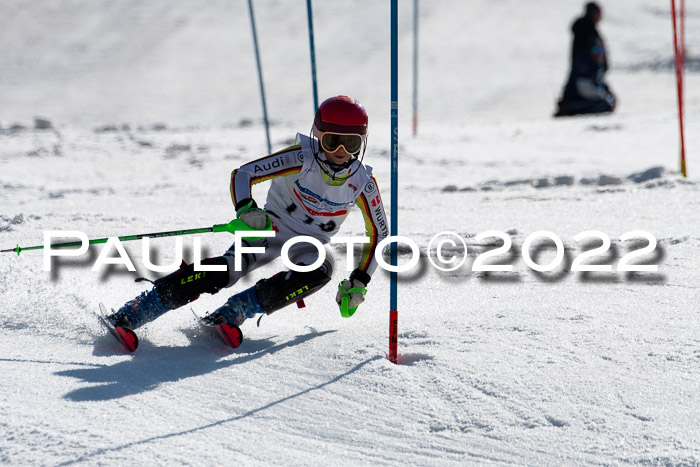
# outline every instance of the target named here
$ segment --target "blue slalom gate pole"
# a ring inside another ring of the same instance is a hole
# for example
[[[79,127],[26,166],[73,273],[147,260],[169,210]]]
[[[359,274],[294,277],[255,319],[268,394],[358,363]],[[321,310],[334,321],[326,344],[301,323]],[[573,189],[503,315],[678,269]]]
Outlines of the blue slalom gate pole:
[[[414,137],[417,135],[418,113],[418,34],[418,4],[419,0],[413,0],[413,11],[414,15],[413,20],[413,83],[412,104],[413,110],[412,133]]]
[[[318,111],[318,103],[317,80],[316,67],[315,54],[314,37],[313,30],[312,7],[311,0],[307,0],[308,28],[309,32],[310,54],[311,67],[312,79],[312,84],[314,103],[314,112]]]
[[[262,70],[257,37],[256,26],[253,7],[252,0],[248,0],[249,12],[250,16],[253,40],[258,74],[259,85],[261,93],[261,97],[267,144],[268,153],[272,153],[269,131],[269,123],[265,95]]]
[[[391,0],[391,209],[390,224],[391,236],[397,236],[398,216],[398,0]],[[393,270],[390,274],[390,336],[389,359],[392,363],[397,363],[398,325],[397,284],[397,272]],[[397,266],[397,245],[394,241],[390,246],[391,264]]]

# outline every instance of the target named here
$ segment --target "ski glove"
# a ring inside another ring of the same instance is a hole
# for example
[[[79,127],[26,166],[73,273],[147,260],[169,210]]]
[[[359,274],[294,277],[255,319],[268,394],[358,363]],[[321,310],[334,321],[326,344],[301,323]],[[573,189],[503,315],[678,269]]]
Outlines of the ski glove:
[[[242,206],[237,211],[237,217],[245,223],[249,228],[260,230],[264,230],[268,225],[268,213],[262,209],[258,208],[254,200],[251,200]]]
[[[349,317],[353,315],[358,307],[364,300],[364,296],[366,293],[366,284],[357,279],[347,279],[340,282],[338,286],[338,291],[336,297],[336,301],[340,309],[342,317]]]

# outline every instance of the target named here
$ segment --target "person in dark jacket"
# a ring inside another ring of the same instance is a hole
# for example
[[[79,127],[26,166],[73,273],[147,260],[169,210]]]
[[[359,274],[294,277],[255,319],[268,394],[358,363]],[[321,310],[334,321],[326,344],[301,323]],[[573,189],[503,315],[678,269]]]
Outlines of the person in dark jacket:
[[[596,2],[588,2],[585,7],[585,15],[577,19],[571,27],[574,36],[571,54],[571,70],[561,98],[557,104],[556,117],[581,114],[604,113],[613,111],[616,103],[615,97],[604,80],[604,76],[608,69],[608,61],[604,42],[596,28],[596,24],[602,20],[602,10]]]

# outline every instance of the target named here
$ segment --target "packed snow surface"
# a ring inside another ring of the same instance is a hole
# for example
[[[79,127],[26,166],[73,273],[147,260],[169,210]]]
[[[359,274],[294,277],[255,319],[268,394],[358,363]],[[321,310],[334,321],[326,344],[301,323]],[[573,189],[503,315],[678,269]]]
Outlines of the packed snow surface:
[[[334,301],[336,283],[347,276],[344,248],[337,247],[334,281],[307,301],[306,309],[290,308],[244,324],[245,343],[235,351],[199,327],[187,306],[137,330],[142,344],[130,355],[99,325],[95,313],[100,302],[113,309],[151,286],[134,278],[159,276],[145,269],[141,242],[123,242],[137,272],[116,264],[91,271],[103,247],[95,246],[80,258],[55,258],[48,273],[41,250],[1,254],[0,265],[0,462],[12,465],[214,465],[234,462],[240,465],[700,464],[700,178],[700,77],[692,66],[684,78],[689,178],[679,175],[679,142],[669,3],[646,0],[605,1],[601,27],[613,65],[607,78],[620,103],[613,115],[554,120],[551,115],[567,73],[571,21],[583,10],[579,0],[420,1],[418,135],[411,136],[412,2],[400,2],[399,206],[390,204],[390,129],[389,2],[330,0],[313,4],[320,97],[349,94],[366,104],[371,130],[365,162],[375,169],[388,210],[398,209],[400,234],[414,240],[422,252],[419,265],[398,277],[399,365],[388,362],[389,274],[378,270],[368,288],[367,300],[352,318],[342,318]],[[234,218],[228,189],[231,170],[266,153],[266,144],[246,1],[8,1],[2,4],[0,71],[0,249],[41,245],[47,230],[79,230],[94,238],[210,226]],[[313,105],[305,2],[254,2],[274,151],[311,127]],[[603,245],[596,235],[576,240],[577,233],[595,230],[610,238],[612,247],[583,263],[612,264],[612,272],[573,272],[570,267],[581,252]],[[216,295],[205,295],[191,305],[200,315],[222,304],[228,296],[283,268],[278,262]],[[642,237],[619,238],[630,231],[648,231],[658,244],[631,264],[658,265],[658,271],[618,272],[620,259],[650,243]],[[527,266],[524,254],[545,265],[555,259],[554,242],[541,238],[523,252],[527,237],[544,229],[563,241],[563,260],[549,273]],[[511,272],[473,272],[477,256],[500,246],[504,240],[479,233],[501,231],[513,246],[484,264],[513,265]],[[700,8],[689,2],[686,23],[689,62],[700,53]],[[439,254],[447,258],[468,258],[456,271],[440,271],[434,235],[455,232]],[[175,238],[152,240],[151,260],[165,265],[175,258]],[[206,255],[220,255],[233,240],[227,233],[200,235]],[[363,235],[362,216],[356,211],[342,229],[343,236]],[[193,237],[182,237],[188,262],[193,258]],[[256,199],[264,200],[266,184],[254,187]],[[401,247],[400,264],[410,261],[410,249]]]

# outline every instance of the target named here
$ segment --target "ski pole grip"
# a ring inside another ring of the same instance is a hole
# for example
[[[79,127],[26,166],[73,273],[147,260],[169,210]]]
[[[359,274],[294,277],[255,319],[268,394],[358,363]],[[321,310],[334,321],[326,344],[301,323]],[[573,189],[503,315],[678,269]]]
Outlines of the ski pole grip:
[[[349,308],[350,297],[351,293],[359,293],[366,294],[367,289],[362,287],[354,287],[349,289],[345,289],[340,283],[338,287],[342,294],[340,306],[339,306],[342,317],[349,317],[353,316],[359,305],[352,308]]]
[[[343,317],[351,317],[354,313],[356,310],[356,306],[354,309],[350,309],[349,306],[349,301],[350,299],[348,295],[344,295],[341,300],[340,310],[342,318]]]

